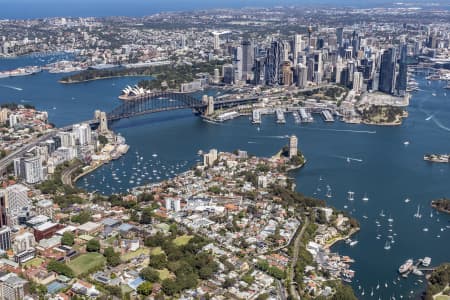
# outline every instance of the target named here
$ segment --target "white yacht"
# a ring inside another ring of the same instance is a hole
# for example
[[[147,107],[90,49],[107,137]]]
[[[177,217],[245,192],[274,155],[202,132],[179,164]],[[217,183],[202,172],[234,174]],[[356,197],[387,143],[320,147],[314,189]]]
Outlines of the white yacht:
[[[415,218],[421,218],[422,216],[420,212],[420,205],[419,203],[417,210],[417,211],[414,215]]]

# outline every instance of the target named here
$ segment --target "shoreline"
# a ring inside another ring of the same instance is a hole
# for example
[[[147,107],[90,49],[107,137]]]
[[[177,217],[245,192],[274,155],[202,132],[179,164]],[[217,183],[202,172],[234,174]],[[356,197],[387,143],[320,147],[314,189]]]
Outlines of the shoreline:
[[[445,210],[447,209],[442,208],[432,201],[431,203],[431,207],[436,210],[443,213],[450,214],[450,210]]]
[[[391,122],[378,122],[367,120],[361,120],[361,123],[366,125],[385,126],[399,126],[403,124],[403,119],[408,117],[409,115],[407,111],[404,111],[402,115],[397,115],[395,120]]]
[[[84,83],[88,82],[101,80],[108,79],[126,77],[152,77],[152,75],[118,75],[116,76],[98,77],[90,79],[81,80],[73,81],[66,81],[58,80],[58,83],[63,84],[71,84]]]
[[[349,238],[361,230],[361,228],[359,227],[357,228],[353,228],[347,235],[337,238],[333,239],[331,242],[327,242],[323,247],[326,249],[330,249],[332,247],[337,243],[341,241],[345,240]]]
[[[103,161],[94,166],[90,166],[90,168],[78,175],[74,178],[72,180],[72,185],[76,185],[77,181],[78,181],[84,177],[85,176],[89,174],[102,166],[103,166],[108,163],[105,161]]]

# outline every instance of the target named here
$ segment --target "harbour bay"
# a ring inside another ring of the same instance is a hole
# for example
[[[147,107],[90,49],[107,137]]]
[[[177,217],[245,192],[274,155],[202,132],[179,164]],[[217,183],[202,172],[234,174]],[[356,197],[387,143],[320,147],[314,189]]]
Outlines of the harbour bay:
[[[259,130],[245,117],[219,124],[212,124],[203,121],[187,110],[162,113],[120,121],[113,124],[113,130],[122,134],[131,148],[126,156],[95,171],[79,182],[79,186],[98,190],[105,193],[124,191],[136,185],[137,170],[141,169],[139,175],[141,183],[161,180],[192,167],[198,158],[197,153],[199,149],[206,150],[213,147],[225,151],[244,149],[256,155],[269,156],[286,144],[288,135],[295,134],[299,137],[299,146],[309,161],[304,168],[291,173],[296,180],[297,190],[305,194],[324,199],[331,205],[350,212],[361,222],[361,230],[354,238],[360,242],[353,247],[341,242],[332,249],[355,259],[356,277],[353,286],[359,298],[370,299],[370,290],[374,289],[374,297],[384,299],[393,295],[417,297],[424,286],[411,274],[409,279],[397,281],[397,267],[409,258],[432,257],[432,266],[448,259],[450,217],[431,210],[430,200],[450,195],[448,180],[450,169],[447,164],[433,164],[423,161],[423,154],[428,152],[445,153],[450,148],[449,131],[450,103],[444,93],[443,84],[439,82],[429,83],[418,75],[421,91],[414,94],[409,109],[409,116],[400,127],[382,127],[346,124],[339,122],[327,124],[317,117],[314,123],[306,125],[296,125],[290,115],[285,125],[276,124],[274,116],[264,116]],[[43,72],[32,76],[0,79],[0,102],[29,103],[49,112],[49,119],[59,127],[92,118],[95,108],[108,111],[121,103],[116,96],[125,85],[133,84],[139,79],[133,78],[109,79],[73,85],[62,85],[56,82],[62,75]],[[383,249],[390,229],[387,220],[390,216],[394,219],[392,228],[395,240],[389,251]],[[1,69],[7,64],[21,65],[17,60],[0,60]],[[423,215],[420,220],[413,217],[419,204]],[[332,189],[332,198],[327,198],[325,194],[327,184]],[[353,202],[347,199],[348,190],[356,192]],[[112,169],[121,182],[113,178]],[[365,193],[369,201],[361,201]],[[382,209],[386,217],[379,217]],[[148,175],[142,172],[145,165]],[[381,234],[382,238],[376,239],[377,234]],[[412,200],[406,204],[405,198]],[[376,226],[377,219],[381,226]],[[375,289],[379,282],[380,289]],[[366,295],[361,295],[363,288]]]

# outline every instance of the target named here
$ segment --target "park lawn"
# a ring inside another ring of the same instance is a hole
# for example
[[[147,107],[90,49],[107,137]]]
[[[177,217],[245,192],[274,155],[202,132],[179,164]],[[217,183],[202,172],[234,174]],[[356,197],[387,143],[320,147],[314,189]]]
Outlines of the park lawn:
[[[36,257],[37,258],[34,258],[24,263],[24,267],[37,267],[41,265],[44,261],[44,259]]]
[[[88,272],[92,268],[100,266],[104,264],[106,260],[104,256],[102,254],[95,252],[91,252],[93,253],[89,253],[83,254],[68,263],[68,265],[74,272],[77,276],[84,273]]]
[[[121,258],[122,261],[129,261],[143,254],[149,255],[150,254],[150,250],[147,248],[139,248],[139,249],[133,252],[128,252],[122,255]]]
[[[159,274],[160,281],[162,281],[170,277],[170,271],[168,269],[164,268],[165,269],[157,270]]]
[[[450,296],[442,295],[438,295],[440,296],[437,296],[433,299],[438,300],[450,300]]]
[[[133,291],[133,289],[127,285],[121,285],[122,294],[125,294]]]
[[[157,246],[159,247],[156,247],[152,248],[150,254],[153,255],[158,255],[164,253],[164,252],[161,247]]]
[[[179,246],[183,246],[187,244],[193,237],[192,235],[183,235],[174,239],[174,244],[179,247]]]

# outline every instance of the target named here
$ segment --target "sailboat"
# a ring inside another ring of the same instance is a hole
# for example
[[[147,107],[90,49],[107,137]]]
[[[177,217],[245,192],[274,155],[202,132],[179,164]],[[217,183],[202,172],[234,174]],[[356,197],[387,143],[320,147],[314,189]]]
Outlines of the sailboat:
[[[364,296],[365,294],[365,292],[363,288],[361,295]]]
[[[378,281],[376,288],[377,291],[380,287],[379,283]]]
[[[328,184],[327,187],[326,197],[331,198],[332,197],[331,188]]]
[[[366,193],[365,193],[363,198],[361,199],[364,201],[368,201],[369,199]]]
[[[385,215],[383,211],[382,209],[379,215],[379,216],[384,217],[385,217]]]
[[[348,191],[348,199],[349,201],[353,201],[354,199],[354,192],[350,191]]]
[[[433,212],[431,210],[430,214],[430,218],[433,218]]]
[[[416,214],[414,214],[414,217],[417,218],[421,218],[422,216],[420,213],[420,205],[419,203]]]
[[[386,241],[384,248],[385,250],[389,250],[391,247],[389,241]]]
[[[370,293],[371,297],[374,295],[374,292],[372,287],[371,294]]]

